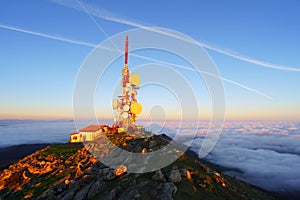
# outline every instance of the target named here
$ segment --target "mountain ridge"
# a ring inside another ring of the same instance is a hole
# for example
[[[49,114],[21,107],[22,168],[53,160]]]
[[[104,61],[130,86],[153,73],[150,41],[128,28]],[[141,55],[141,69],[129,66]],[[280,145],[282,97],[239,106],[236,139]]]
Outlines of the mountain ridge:
[[[248,184],[218,172],[205,164],[200,160],[192,157],[189,151],[185,153],[177,160],[163,169],[141,174],[135,174],[126,172],[126,168],[112,169],[102,164],[92,155],[87,151],[86,147],[81,144],[55,144],[47,147],[23,158],[0,173],[0,195],[1,199],[83,199],[180,199],[187,197],[194,199],[274,199],[270,195]],[[116,145],[131,152],[140,153],[144,148],[147,152],[154,151],[167,144],[170,139],[166,135],[154,136],[147,138],[135,138],[128,134],[123,133],[113,135],[107,137]]]

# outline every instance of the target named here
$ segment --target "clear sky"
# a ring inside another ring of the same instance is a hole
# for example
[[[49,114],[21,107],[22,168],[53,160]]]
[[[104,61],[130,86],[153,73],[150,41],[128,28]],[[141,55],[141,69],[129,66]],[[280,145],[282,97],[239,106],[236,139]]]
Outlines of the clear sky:
[[[154,26],[168,28],[181,32],[208,46],[206,50],[217,66],[223,78],[231,81],[224,82],[226,97],[226,119],[263,119],[300,120],[300,25],[300,2],[296,0],[281,1],[277,0],[227,1],[139,1],[135,0],[125,1],[105,1],[95,0],[81,1],[92,17],[87,14],[76,0],[47,0],[33,1],[1,0],[0,5],[0,86],[1,90],[0,105],[0,119],[67,119],[72,118],[72,101],[73,85],[78,71],[83,61],[93,49],[93,44],[97,45],[109,36],[140,26]],[[176,110],[176,101],[173,105],[173,97],[156,98],[166,93],[157,88],[143,87],[140,92],[138,98],[145,108],[142,117],[147,118],[151,106],[158,104],[169,106],[171,110]],[[192,85],[197,94],[200,112],[203,119],[208,119],[210,115],[210,97],[204,85],[195,77]],[[100,84],[95,100],[100,103],[96,105],[97,114],[100,111],[100,117],[111,117],[110,97],[103,97]],[[229,82],[234,81],[261,92],[270,98],[261,95]],[[130,56],[130,67],[144,63]],[[111,73],[118,75],[122,66],[120,61],[120,68],[113,68]],[[171,56],[165,55],[164,59],[172,60]],[[100,25],[104,32],[96,25],[93,19]],[[188,73],[193,76],[192,72],[186,72],[182,69],[181,73]],[[273,68],[292,68],[292,70],[278,69]],[[161,95],[152,95],[154,91]],[[148,55],[146,50],[142,55]],[[157,53],[155,59],[160,59]],[[155,55],[150,52],[151,57]]]

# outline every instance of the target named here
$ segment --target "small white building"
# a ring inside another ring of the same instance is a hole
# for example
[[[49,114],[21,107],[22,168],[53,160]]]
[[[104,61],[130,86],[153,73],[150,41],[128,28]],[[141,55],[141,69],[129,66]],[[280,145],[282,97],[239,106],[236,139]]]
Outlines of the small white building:
[[[80,130],[76,133],[74,133],[70,134],[70,142],[73,143],[80,142],[91,141],[95,140],[98,135],[108,132],[111,128],[109,126],[105,125],[91,125],[89,126],[84,128]]]

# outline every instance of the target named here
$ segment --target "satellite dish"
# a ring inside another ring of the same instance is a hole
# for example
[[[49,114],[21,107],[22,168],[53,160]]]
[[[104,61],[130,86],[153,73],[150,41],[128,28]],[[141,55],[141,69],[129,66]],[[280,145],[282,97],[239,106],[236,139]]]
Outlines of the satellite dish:
[[[139,85],[140,83],[140,76],[137,74],[131,74],[130,79],[129,77],[129,82],[133,85]]]
[[[123,108],[124,111],[129,111],[129,107],[130,109],[129,105],[124,105]]]
[[[113,109],[117,109],[119,106],[119,101],[117,99],[113,99],[112,104]]]
[[[142,111],[142,105],[140,103],[136,102],[135,102],[131,105],[131,109],[130,109],[132,113],[137,115],[141,113]]]
[[[121,115],[123,119],[127,119],[129,115],[128,116],[128,112],[123,112]]]

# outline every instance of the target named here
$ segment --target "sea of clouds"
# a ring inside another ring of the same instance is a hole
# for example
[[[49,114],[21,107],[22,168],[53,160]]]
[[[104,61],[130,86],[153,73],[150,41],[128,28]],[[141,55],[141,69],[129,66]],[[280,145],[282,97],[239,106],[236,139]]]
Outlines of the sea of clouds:
[[[300,191],[300,122],[286,121],[229,121],[224,124],[224,128],[217,143],[209,154],[205,158],[207,161],[229,168],[225,173],[272,192],[287,194],[299,195]],[[0,147],[22,144],[45,143],[63,143],[69,141],[69,134],[76,131],[75,125],[73,121],[45,121],[23,120],[0,120]],[[159,134],[164,133],[173,138],[177,132],[180,136],[180,142],[187,144],[192,140],[191,149],[197,153],[201,147],[208,127],[210,122],[202,122],[188,121],[180,123],[177,121],[170,121],[165,123],[158,121],[141,121],[142,124],[149,127],[147,129]],[[192,132],[196,133],[195,138],[192,138]],[[112,123],[109,121],[101,121],[101,123]]]
[[[49,121],[27,120],[0,120],[0,138],[1,136],[0,144],[0,148],[14,145],[25,144],[48,143],[63,143],[68,141],[69,134],[76,131],[75,126],[73,121]]]
[[[260,187],[268,191],[274,192],[285,195],[288,194],[295,197],[300,195],[300,122],[286,121],[229,121],[224,124],[224,128],[217,143],[209,154],[204,158],[210,162],[228,168],[225,173],[229,175],[234,176],[253,185]],[[209,125],[209,122],[200,122],[196,137],[195,137],[190,148],[198,154],[204,139],[206,131]],[[177,124],[167,123],[166,127],[160,131],[165,133],[170,136],[175,137],[172,131],[178,128]],[[195,128],[195,124],[188,123],[180,128],[179,134],[188,134],[191,130]]]

